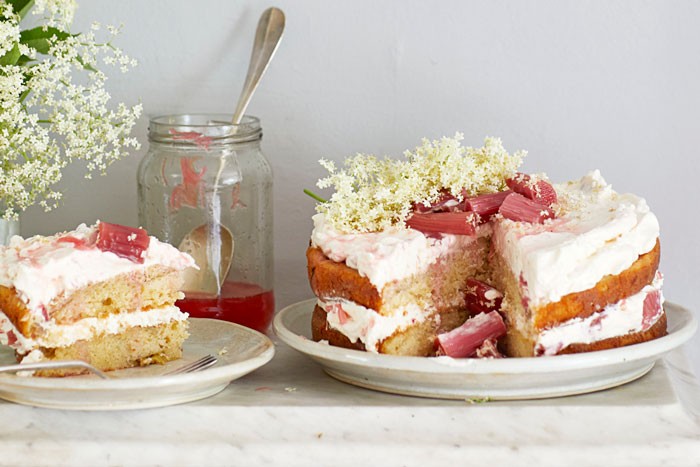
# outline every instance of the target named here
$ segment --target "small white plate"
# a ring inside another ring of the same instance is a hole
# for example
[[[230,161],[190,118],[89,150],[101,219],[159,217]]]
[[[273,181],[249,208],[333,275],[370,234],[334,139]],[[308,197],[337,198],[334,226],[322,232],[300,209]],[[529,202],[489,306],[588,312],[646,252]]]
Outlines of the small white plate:
[[[31,377],[12,374],[0,374],[0,398],[27,405],[74,410],[117,410],[158,407],[194,401],[214,395],[223,390],[230,382],[255,370],[270,361],[274,354],[274,346],[269,338],[258,332],[239,325],[219,320],[190,318],[190,336],[185,342],[183,348],[183,358],[163,365],[153,365],[109,372],[115,378],[104,380],[92,375],[57,378]],[[217,364],[208,369],[192,373],[169,375],[164,374],[208,354],[218,357]],[[15,364],[14,353],[8,348],[1,348],[0,353],[0,364]]]
[[[675,304],[665,303],[668,320],[668,335],[648,342],[615,349],[578,354],[536,358],[466,359],[389,356],[331,346],[311,340],[311,316],[316,300],[312,299],[287,306],[276,315],[273,326],[276,333],[282,341],[321,364],[325,372],[338,380],[362,387],[391,393],[434,398],[511,400],[544,398],[587,393],[617,386],[634,380],[646,374],[663,355],[685,343],[696,332],[697,322],[690,311]]]

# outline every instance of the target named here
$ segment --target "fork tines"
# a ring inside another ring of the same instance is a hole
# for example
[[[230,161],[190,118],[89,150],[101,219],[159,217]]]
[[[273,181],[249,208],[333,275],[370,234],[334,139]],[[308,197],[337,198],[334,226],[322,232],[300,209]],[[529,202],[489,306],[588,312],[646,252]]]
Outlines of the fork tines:
[[[189,373],[202,370],[210,367],[217,363],[217,358],[211,355],[207,355],[189,364],[166,373],[164,375],[169,375],[185,373]]]

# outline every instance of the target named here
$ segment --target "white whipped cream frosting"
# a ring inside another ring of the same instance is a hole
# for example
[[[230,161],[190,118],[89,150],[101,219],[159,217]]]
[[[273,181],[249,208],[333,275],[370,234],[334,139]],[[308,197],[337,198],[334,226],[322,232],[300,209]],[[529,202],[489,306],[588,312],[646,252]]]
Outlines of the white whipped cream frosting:
[[[94,237],[97,227],[81,224],[75,230],[47,237],[37,236],[25,239],[15,235],[6,247],[0,247],[0,285],[15,288],[18,295],[32,312],[39,313],[42,306],[47,305],[57,295],[70,292],[96,282],[104,281],[121,274],[142,270],[154,265],[162,265],[180,270],[194,266],[194,260],[171,245],[161,242],[154,237],[151,239],[142,264],[120,257],[113,253],[102,251],[96,247],[80,248],[69,242],[58,242],[59,238],[68,237],[84,240]]]
[[[381,315],[375,311],[364,307],[354,302],[343,299],[319,299],[317,303],[327,313],[326,317],[329,327],[337,330],[354,343],[359,340],[364,343],[367,351],[377,353],[379,344],[385,339],[398,331],[425,320],[427,316],[424,310],[415,305],[400,309],[393,310],[392,314],[387,316]]]
[[[501,220],[494,227],[494,244],[497,252],[504,258],[515,275],[526,288],[525,293],[531,307],[536,307],[559,300],[567,294],[584,291],[593,287],[606,275],[616,275],[630,267],[641,255],[653,249],[659,236],[659,226],[657,218],[650,210],[645,200],[633,194],[617,194],[596,170],[576,181],[555,185],[563,211],[558,218],[542,225]]]
[[[311,237],[312,245],[319,248],[330,259],[336,262],[345,262],[347,266],[356,269],[360,275],[367,277],[374,286],[379,290],[392,281],[399,280],[424,271],[441,257],[450,252],[465,247],[475,241],[478,236],[489,235],[491,230],[489,225],[479,226],[477,237],[463,235],[443,235],[439,238],[428,237],[419,231],[411,229],[393,228],[381,232],[346,234],[334,230],[325,220],[323,214],[313,215],[314,227]]]
[[[658,272],[652,284],[646,286],[638,293],[608,306],[602,310],[586,318],[574,318],[555,327],[546,329],[540,333],[536,342],[535,349],[536,355],[554,355],[560,350],[572,344],[590,344],[610,338],[640,332],[652,326],[662,314],[663,296],[661,289],[663,281],[661,274]],[[660,292],[659,302],[661,306],[653,318],[648,320],[648,325],[645,329],[644,304],[647,295],[655,292]]]
[[[51,348],[68,346],[78,341],[90,339],[96,336],[103,335],[119,334],[132,327],[150,327],[173,321],[181,321],[187,319],[188,314],[181,311],[175,306],[169,306],[158,309],[153,309],[145,311],[139,310],[126,313],[111,314],[104,318],[85,318],[69,325],[59,325],[48,322],[42,335],[35,339],[25,337],[19,332],[5,314],[0,312],[0,344],[10,346],[20,354],[26,354],[40,347],[46,347]]]

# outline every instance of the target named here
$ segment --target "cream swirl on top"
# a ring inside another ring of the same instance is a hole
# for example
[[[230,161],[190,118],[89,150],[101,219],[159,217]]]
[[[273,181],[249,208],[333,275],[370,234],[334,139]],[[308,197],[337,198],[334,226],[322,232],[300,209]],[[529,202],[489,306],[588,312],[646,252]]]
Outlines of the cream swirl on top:
[[[75,230],[47,237],[37,236],[25,239],[15,235],[6,247],[0,247],[0,264],[4,264],[0,271],[0,285],[7,287],[14,287],[18,295],[24,302],[30,311],[36,312],[51,302],[53,298],[61,294],[70,292],[96,282],[107,280],[120,274],[143,270],[151,266],[158,264],[180,270],[194,266],[194,260],[171,245],[159,241],[152,237],[144,256],[144,262],[140,264],[107,251],[103,251],[91,244],[96,235],[97,227],[81,224]]]

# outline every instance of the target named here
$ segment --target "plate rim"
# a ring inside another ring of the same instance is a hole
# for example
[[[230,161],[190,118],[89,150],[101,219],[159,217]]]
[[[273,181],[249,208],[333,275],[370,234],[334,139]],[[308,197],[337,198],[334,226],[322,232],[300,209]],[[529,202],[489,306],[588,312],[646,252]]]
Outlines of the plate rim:
[[[293,314],[312,313],[312,306],[318,299],[312,298],[288,305],[278,312],[273,321],[273,331],[285,343],[296,350],[313,358],[397,371],[414,371],[422,373],[467,374],[488,374],[495,373],[524,374],[547,373],[586,369],[633,362],[653,358],[654,361],[688,341],[697,331],[698,321],[690,310],[680,305],[667,301],[663,304],[666,312],[680,315],[680,326],[660,338],[645,342],[624,347],[574,354],[540,357],[530,357],[495,359],[454,359],[450,357],[431,357],[397,356],[371,353],[364,351],[332,346],[316,342],[289,329],[283,322]]]
[[[223,365],[216,365],[210,368],[198,372],[169,375],[155,375],[132,377],[126,376],[110,379],[102,379],[95,377],[76,378],[72,377],[60,378],[51,378],[22,376],[12,373],[0,373],[0,399],[10,400],[5,397],[7,389],[21,389],[42,390],[98,392],[109,391],[125,391],[137,389],[152,389],[175,388],[179,386],[189,386],[193,384],[210,382],[212,386],[230,377],[229,382],[266,364],[275,356],[275,346],[269,337],[257,331],[235,323],[207,318],[187,318],[191,322],[208,322],[224,329],[229,328],[238,334],[242,333],[250,335],[257,340],[258,346],[249,358]],[[187,346],[187,339],[182,346]]]

